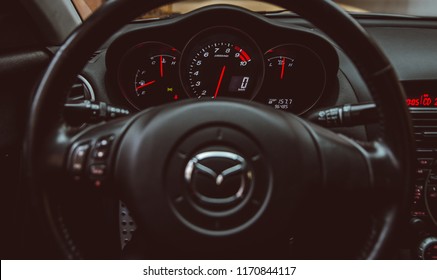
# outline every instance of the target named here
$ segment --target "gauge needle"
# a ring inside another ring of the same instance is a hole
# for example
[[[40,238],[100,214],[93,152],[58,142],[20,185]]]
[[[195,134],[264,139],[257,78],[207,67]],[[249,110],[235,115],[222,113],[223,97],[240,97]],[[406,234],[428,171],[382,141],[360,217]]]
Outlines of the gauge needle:
[[[216,90],[214,96],[214,98],[216,98],[218,94],[222,80],[225,72],[226,66],[223,66],[218,82]]]
[[[160,58],[160,76],[162,79],[164,75],[163,70],[163,59],[161,55]]]
[[[156,80],[153,80],[151,81],[137,87],[136,86],[136,90],[138,90],[142,88],[146,87],[156,82]]]
[[[284,72],[285,62],[285,56],[282,60],[282,65],[280,79],[282,80],[284,76]]]

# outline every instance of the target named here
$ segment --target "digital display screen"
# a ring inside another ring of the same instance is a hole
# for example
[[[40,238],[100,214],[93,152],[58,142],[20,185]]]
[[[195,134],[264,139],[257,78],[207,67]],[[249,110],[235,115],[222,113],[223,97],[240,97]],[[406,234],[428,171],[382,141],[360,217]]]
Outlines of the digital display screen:
[[[409,107],[436,107],[437,109],[437,94],[433,95],[428,93],[424,93],[417,96],[409,97],[408,96],[406,100],[408,108]]]
[[[407,107],[428,108],[437,108],[437,80],[435,81],[416,81],[404,82],[403,85],[405,89],[407,97],[406,101]]]
[[[291,108],[293,101],[293,99],[289,98],[269,98],[268,101],[268,105],[269,105],[275,108],[275,109],[288,110]]]
[[[229,88],[229,92],[245,92],[247,89],[249,83],[250,77],[242,76],[232,76],[230,80]]]

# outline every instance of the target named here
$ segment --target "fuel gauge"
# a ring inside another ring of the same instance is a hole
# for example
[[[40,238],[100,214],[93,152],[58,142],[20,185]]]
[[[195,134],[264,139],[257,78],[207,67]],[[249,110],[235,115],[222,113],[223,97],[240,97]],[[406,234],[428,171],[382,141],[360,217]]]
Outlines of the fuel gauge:
[[[278,46],[269,50],[265,54],[265,77],[263,87],[256,99],[258,101],[268,105],[276,109],[282,110],[298,114],[302,114],[310,109],[320,98],[324,90],[326,82],[326,76],[324,64],[318,55],[310,49],[301,45],[289,44]]]

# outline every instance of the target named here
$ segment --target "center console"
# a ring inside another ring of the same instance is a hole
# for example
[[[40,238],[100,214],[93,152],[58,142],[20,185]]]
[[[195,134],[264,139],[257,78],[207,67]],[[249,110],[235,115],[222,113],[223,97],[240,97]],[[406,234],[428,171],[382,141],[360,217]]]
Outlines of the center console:
[[[418,258],[425,259],[437,259],[437,80],[432,80],[428,81],[408,81],[403,83],[407,97],[406,101],[411,113],[413,124],[417,156],[415,174],[415,180],[412,191],[410,215],[410,222],[416,245]]]

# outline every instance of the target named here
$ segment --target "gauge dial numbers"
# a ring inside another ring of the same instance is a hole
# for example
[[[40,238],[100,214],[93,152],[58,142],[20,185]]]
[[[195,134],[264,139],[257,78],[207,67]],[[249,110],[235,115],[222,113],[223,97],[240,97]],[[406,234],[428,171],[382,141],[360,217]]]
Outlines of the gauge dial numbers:
[[[124,89],[123,93],[126,99],[137,109],[143,109],[151,106],[155,106],[178,100],[184,97],[180,88],[178,72],[178,66],[180,58],[180,53],[173,47],[157,42],[146,42],[132,48],[123,58],[118,75],[121,88]]]
[[[279,46],[269,50],[265,53],[266,73],[262,90],[263,94],[257,95],[256,100],[274,108],[290,112],[297,114],[301,114],[309,110],[320,98],[324,90],[326,83],[326,73],[324,65],[319,56],[311,50],[303,46],[299,45],[288,44]]]
[[[247,35],[237,30],[223,27],[218,27],[203,31],[195,36],[188,44],[184,50],[182,57],[182,61],[180,70],[181,74],[182,84],[189,96],[196,98],[210,98],[214,99],[222,97],[244,98],[250,100],[258,91],[261,85],[264,74],[264,66],[261,52],[251,38]]]

